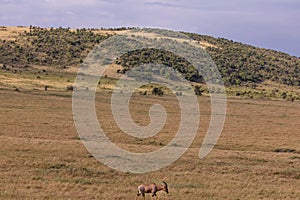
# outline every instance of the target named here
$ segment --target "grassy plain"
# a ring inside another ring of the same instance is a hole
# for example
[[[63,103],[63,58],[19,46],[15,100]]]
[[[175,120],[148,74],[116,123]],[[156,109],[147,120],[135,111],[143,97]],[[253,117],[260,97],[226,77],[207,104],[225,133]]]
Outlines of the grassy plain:
[[[207,129],[210,115],[210,103],[208,97],[200,97],[201,123],[197,137],[187,152],[177,161],[171,165],[158,171],[145,174],[136,174],[116,172],[102,164],[89,154],[79,139],[74,124],[72,116],[71,92],[57,89],[41,90],[23,90],[19,92],[2,87],[0,91],[0,125],[0,163],[1,167],[0,192],[0,199],[134,199],[137,185],[144,183],[165,181],[169,183],[170,194],[158,194],[161,199],[297,199],[300,195],[300,154],[299,119],[300,115],[299,102],[261,100],[229,99],[226,123],[222,135],[213,151],[201,161],[198,157],[198,152]],[[96,101],[99,121],[107,132],[110,139],[122,148],[137,152],[145,152],[160,148],[168,142],[174,136],[179,118],[175,111],[178,105],[174,97],[170,95],[162,97],[135,95],[130,106],[133,118],[136,122],[144,125],[149,122],[148,113],[149,104],[160,103],[165,106],[168,114],[168,119],[165,127],[157,136],[143,140],[130,137],[122,133],[114,123],[110,109],[110,90],[98,90]],[[277,149],[292,149],[296,152],[273,152]]]

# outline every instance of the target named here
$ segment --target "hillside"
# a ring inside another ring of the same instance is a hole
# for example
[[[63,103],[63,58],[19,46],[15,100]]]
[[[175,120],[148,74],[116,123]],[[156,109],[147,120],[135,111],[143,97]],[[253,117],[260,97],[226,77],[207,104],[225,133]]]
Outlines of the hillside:
[[[289,97],[291,100],[300,99],[300,96],[298,92],[300,84],[300,58],[295,57],[284,53],[251,46],[225,39],[191,33],[185,33],[207,50],[216,64],[223,78],[225,85],[229,87],[244,88],[238,92],[232,92],[238,96],[243,95],[251,98],[258,95],[285,98]],[[56,69],[67,69],[71,67],[78,67],[84,60],[88,53],[94,46],[112,35],[122,31],[126,31],[126,28],[112,29],[108,30],[92,29],[81,29],[75,30],[68,28],[50,28],[48,29],[36,27],[16,27],[13,32],[11,27],[1,27],[0,32],[0,61],[2,71],[15,73],[40,67],[49,71]],[[191,70],[192,66],[185,59],[169,53],[153,49],[143,49],[123,56],[115,62],[123,67],[125,71],[139,64],[154,62],[165,64],[181,71],[186,79],[195,82],[202,83],[203,81],[197,70]],[[252,89],[267,90],[271,90],[268,92],[264,91],[255,95]]]
[[[281,52],[259,48],[225,39],[223,38],[213,38],[213,37],[187,33],[192,38],[199,41],[205,41],[217,46],[205,48],[212,57],[224,77],[224,81],[228,84],[237,85],[244,83],[260,83],[269,80],[278,83],[293,86],[300,86],[300,59]]]
[[[87,55],[90,50],[97,44],[108,37],[107,35],[95,34],[91,31],[84,29],[72,30],[63,28],[53,29],[45,29],[34,27],[29,29],[30,30],[19,34],[16,39],[12,41],[0,40],[0,55],[1,53],[0,61],[1,63],[19,68],[25,67],[29,65],[35,65],[61,67],[73,65],[78,65]]]

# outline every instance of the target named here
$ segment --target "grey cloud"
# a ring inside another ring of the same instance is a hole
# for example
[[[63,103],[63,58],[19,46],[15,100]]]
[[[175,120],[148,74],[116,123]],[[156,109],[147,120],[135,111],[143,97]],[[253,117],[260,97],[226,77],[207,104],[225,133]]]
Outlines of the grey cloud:
[[[182,6],[177,4],[165,2],[153,1],[155,2],[145,2],[144,4],[147,6],[156,6],[171,7],[176,7],[174,8],[182,7]]]

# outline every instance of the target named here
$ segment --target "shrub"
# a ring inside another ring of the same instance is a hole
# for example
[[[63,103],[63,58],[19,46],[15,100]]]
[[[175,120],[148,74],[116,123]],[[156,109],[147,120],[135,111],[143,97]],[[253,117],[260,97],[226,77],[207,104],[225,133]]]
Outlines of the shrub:
[[[202,95],[202,91],[200,86],[195,86],[194,92],[195,90],[195,95],[200,96]]]
[[[73,91],[74,90],[74,86],[72,85],[68,85],[66,89],[68,91]]]
[[[163,96],[164,93],[161,88],[155,87],[154,89],[153,87],[152,94],[160,96]]]

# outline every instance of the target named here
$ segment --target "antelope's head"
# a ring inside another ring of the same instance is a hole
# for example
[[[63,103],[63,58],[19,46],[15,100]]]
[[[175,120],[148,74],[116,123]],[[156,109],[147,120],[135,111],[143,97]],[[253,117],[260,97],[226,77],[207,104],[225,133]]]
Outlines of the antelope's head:
[[[164,181],[163,180],[162,185],[163,187],[165,192],[168,194],[169,193],[168,188],[168,186],[166,182]]]

